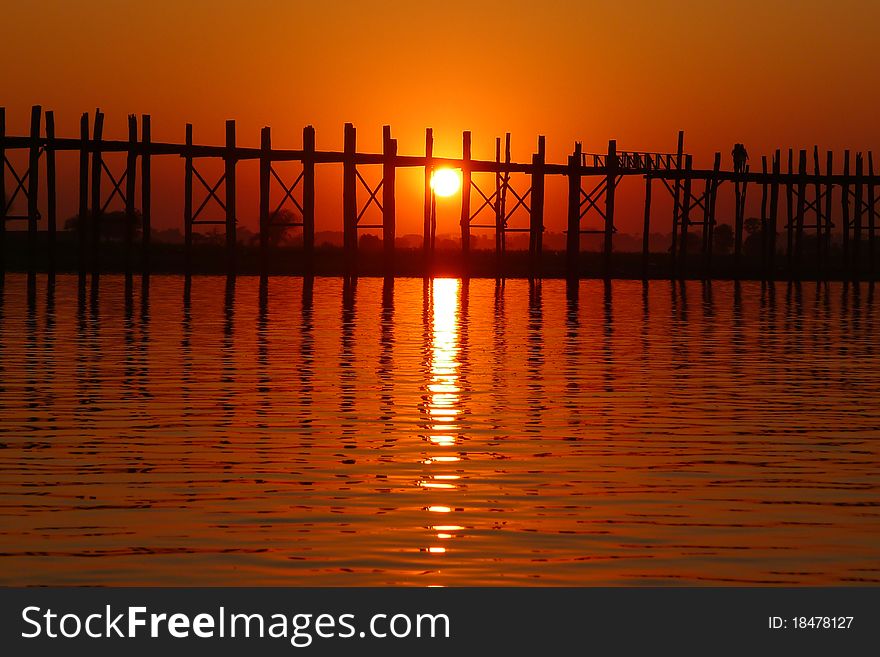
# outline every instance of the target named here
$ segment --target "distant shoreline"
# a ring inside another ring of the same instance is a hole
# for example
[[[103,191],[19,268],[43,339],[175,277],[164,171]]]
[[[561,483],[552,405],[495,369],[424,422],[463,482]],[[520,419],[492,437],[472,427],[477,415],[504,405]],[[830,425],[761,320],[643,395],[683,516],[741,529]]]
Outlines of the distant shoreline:
[[[569,278],[566,268],[566,253],[548,250],[542,254],[539,268],[533,268],[526,251],[507,251],[500,269],[495,251],[473,250],[466,267],[460,250],[437,249],[432,262],[426,262],[422,249],[400,248],[396,250],[393,265],[389,266],[381,249],[360,250],[355,264],[347,261],[342,247],[324,245],[316,248],[310,266],[301,248],[288,246],[272,247],[264,272],[274,276],[334,276],[393,277],[555,278]],[[613,253],[606,276],[603,253],[598,252],[580,252],[578,278],[604,278],[638,280],[662,279],[763,280],[811,280],[832,281],[855,280],[880,280],[880,272],[870,273],[867,259],[858,273],[845,269],[842,254],[832,253],[832,257],[818,277],[815,258],[806,253],[799,273],[788,271],[786,255],[779,253],[772,277],[766,273],[759,258],[745,254],[737,268],[733,254],[713,254],[710,271],[705,270],[702,253],[689,254],[686,268],[674,267],[669,253],[651,253],[645,263],[641,253],[625,252]],[[76,235],[59,232],[54,267],[50,266],[46,233],[39,233],[33,270],[39,272],[75,273],[80,271]],[[154,274],[186,274],[184,245],[154,242],[151,246],[149,273]],[[227,275],[225,246],[220,244],[197,244],[193,246],[191,275]],[[29,270],[25,233],[6,233],[5,270],[9,272],[25,272]],[[98,272],[103,273],[122,273],[126,271],[124,242],[108,242],[101,243],[98,253]],[[258,246],[239,245],[235,275],[257,275],[264,273]],[[131,274],[144,272],[139,240],[131,248]],[[92,272],[90,244],[86,246],[85,272]]]

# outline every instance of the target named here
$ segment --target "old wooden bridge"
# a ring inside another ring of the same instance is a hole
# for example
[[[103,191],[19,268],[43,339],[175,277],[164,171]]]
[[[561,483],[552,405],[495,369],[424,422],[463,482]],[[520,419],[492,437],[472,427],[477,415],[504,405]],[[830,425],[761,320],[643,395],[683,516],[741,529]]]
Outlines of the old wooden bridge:
[[[186,271],[192,268],[194,230],[209,223],[225,227],[226,268],[234,274],[237,260],[236,165],[243,160],[259,160],[260,172],[259,210],[261,263],[268,262],[271,229],[281,224],[302,228],[304,261],[309,264],[315,256],[315,169],[321,163],[343,164],[343,225],[345,262],[356,272],[359,229],[381,231],[385,264],[393,271],[396,223],[395,179],[398,168],[424,168],[424,257],[429,263],[435,250],[436,214],[431,179],[434,170],[443,166],[461,170],[461,245],[465,263],[470,255],[472,230],[494,231],[496,255],[503,258],[508,233],[528,232],[530,272],[539,276],[544,234],[545,182],[548,176],[564,176],[568,180],[566,274],[577,277],[582,233],[602,234],[604,271],[609,272],[615,226],[615,190],[625,176],[640,176],[645,183],[642,260],[647,268],[654,182],[672,198],[670,272],[683,272],[697,266],[702,276],[711,277],[717,200],[722,187],[733,191],[735,208],[733,259],[738,269],[742,256],[747,191],[760,188],[760,267],[768,277],[785,274],[796,278],[807,263],[818,276],[830,270],[834,252],[837,266],[854,275],[875,271],[876,190],[880,177],[874,174],[872,155],[845,151],[839,164],[830,151],[821,158],[818,149],[787,152],[785,172],[781,150],[760,158],[760,171],[747,166],[735,171],[721,170],[721,154],[716,152],[712,169],[695,169],[680,132],[675,152],[665,153],[619,151],[613,139],[603,153],[586,153],[578,142],[565,163],[547,163],[543,136],[529,162],[511,162],[510,135],[496,139],[494,160],[472,159],[470,132],[463,133],[461,158],[435,157],[432,130],[427,128],[424,155],[401,155],[388,125],[384,128],[382,153],[358,153],[355,126],[345,124],[343,151],[317,151],[315,131],[310,125],[304,129],[301,149],[273,148],[270,127],[262,128],[259,149],[237,146],[235,121],[227,121],[225,145],[193,144],[192,125],[187,124],[184,144],[152,141],[150,115],[128,117],[128,139],[108,140],[103,136],[104,113],[82,114],[78,138],[56,137],[53,112],[32,107],[29,135],[6,135],[5,109],[0,108],[0,199],[0,254],[4,254],[7,225],[14,221],[27,223],[27,261],[32,268],[37,260],[38,230],[46,230],[46,261],[54,268],[57,244],[56,152],[79,152],[78,259],[80,271],[99,271],[102,222],[114,198],[120,200],[127,218],[123,245],[127,272],[131,270],[134,248],[140,248],[139,266],[149,272],[151,247],[151,162],[153,157],[174,156],[182,159],[185,184],[183,215]],[[225,163],[218,180],[206,179],[196,165],[211,157]],[[302,166],[294,179],[285,181],[274,163],[295,162]],[[7,155],[16,149],[27,152],[27,166],[18,172]],[[140,175],[140,246],[135,246],[137,171]],[[362,172],[368,166],[382,167],[379,183],[370,185]],[[8,214],[19,194],[27,201],[25,214]],[[517,189],[511,179],[513,172],[528,175],[528,187]],[[124,165],[113,174],[111,153],[125,155]],[[370,224],[365,213],[374,206],[382,221]],[[41,161],[45,183],[45,207],[40,208]],[[273,187],[279,186],[282,201],[270,205]],[[207,209],[220,208],[222,218],[210,218]],[[359,202],[359,188],[366,189],[366,201]]]

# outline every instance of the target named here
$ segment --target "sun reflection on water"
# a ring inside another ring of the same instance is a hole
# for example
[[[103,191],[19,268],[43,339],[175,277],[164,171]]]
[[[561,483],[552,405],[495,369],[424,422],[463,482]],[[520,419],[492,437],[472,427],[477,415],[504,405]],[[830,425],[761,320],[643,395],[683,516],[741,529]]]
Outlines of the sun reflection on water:
[[[459,455],[452,451],[459,441],[461,406],[458,311],[460,281],[456,279],[434,279],[431,288],[431,329],[428,359],[428,375],[425,410],[427,453],[422,462],[429,468],[426,474],[419,482],[419,486],[429,491],[432,496],[432,504],[426,506],[427,512],[449,514],[455,511],[454,507],[439,502],[445,501],[437,498],[444,492],[458,488],[461,476],[451,469],[461,460]],[[456,536],[454,532],[463,529],[459,524],[435,524],[432,518],[428,524],[432,534],[432,541],[448,541]],[[430,545],[422,551],[432,554],[441,554],[447,552],[448,548],[437,545]]]

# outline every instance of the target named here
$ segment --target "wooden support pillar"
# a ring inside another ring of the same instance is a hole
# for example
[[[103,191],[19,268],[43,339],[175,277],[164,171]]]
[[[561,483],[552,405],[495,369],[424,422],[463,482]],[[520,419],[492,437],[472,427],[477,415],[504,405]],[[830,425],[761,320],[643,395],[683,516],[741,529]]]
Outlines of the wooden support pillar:
[[[506,235],[507,221],[506,200],[509,189],[509,184],[510,172],[509,167],[511,160],[510,143],[511,145],[511,136],[509,132],[505,134],[504,161],[505,166],[501,182],[501,194],[499,199],[501,223],[501,249],[502,257],[506,252]]]
[[[807,155],[806,150],[800,150],[798,160],[797,195],[796,215],[795,238],[795,268],[799,277],[802,273],[803,259],[804,225],[806,182],[806,165]]]
[[[787,239],[786,258],[789,275],[791,275],[794,268],[794,218],[793,179],[794,175],[793,154],[793,149],[788,149],[788,173],[786,181],[786,198],[787,222],[786,227]]]
[[[716,221],[716,203],[719,175],[721,163],[721,152],[716,152],[714,156],[712,176],[706,186],[706,196],[704,200],[705,207],[704,220],[704,270],[706,278],[711,276],[713,250],[714,248],[714,233]]]
[[[875,203],[875,189],[874,178],[873,155],[871,151],[868,152],[868,174],[867,193],[868,199],[867,206],[868,228],[868,248],[869,270],[873,281],[876,272],[875,261],[876,248],[875,243],[876,218]]]
[[[680,259],[680,268],[679,273],[683,278],[687,273],[688,236],[690,221],[691,192],[692,186],[692,155],[686,155],[685,162],[683,188],[680,208],[681,212],[680,222],[681,230],[679,249]]]
[[[237,161],[236,146],[236,125],[234,120],[226,120],[225,187],[226,242],[227,260],[227,274],[233,276],[236,272],[237,237],[236,196],[236,165]]]
[[[652,183],[653,179],[651,173],[653,162],[651,155],[647,155],[645,166],[645,184],[644,207],[643,225],[642,246],[642,272],[643,278],[647,278],[648,263],[650,252],[650,224],[652,193]]]
[[[608,149],[606,159],[605,221],[604,230],[603,261],[603,272],[605,277],[609,278],[611,274],[611,261],[613,246],[615,203],[615,197],[618,169],[616,140],[611,139],[608,143]]]
[[[271,131],[269,127],[261,128],[259,175],[259,222],[260,232],[259,236],[260,252],[260,273],[264,278],[268,273],[269,239],[270,217],[270,189],[271,167]]]
[[[832,177],[833,173],[833,152],[829,150],[826,154],[825,195],[824,230],[824,238],[821,247],[823,251],[823,260],[826,266],[830,265],[832,233],[832,221],[831,217],[832,213],[833,189]]]
[[[142,115],[141,126],[141,202],[142,224],[141,261],[142,271],[147,274],[150,270],[151,245],[151,115]]]
[[[761,202],[760,218],[761,224],[761,264],[762,272],[766,272],[767,266],[767,255],[769,239],[769,231],[767,207],[768,201],[768,183],[767,179],[768,169],[768,164],[766,156],[762,155],[761,162],[762,167]]]
[[[98,273],[100,266],[99,257],[101,234],[102,213],[101,202],[102,154],[103,123],[104,115],[100,110],[96,110],[94,122],[92,142],[91,187],[91,267],[93,273]]]
[[[344,130],[343,177],[343,229],[345,265],[347,275],[353,272],[356,264],[357,250],[357,186],[356,153],[356,130],[353,124],[345,123]]]
[[[855,189],[853,223],[852,258],[852,269],[857,278],[861,270],[861,247],[863,223],[863,175],[864,171],[863,158],[863,154],[860,152],[855,155]]]
[[[78,266],[81,276],[86,270],[86,255],[87,241],[90,230],[89,203],[89,118],[88,113],[83,113],[80,122],[79,178],[79,196],[77,230],[78,254]]]
[[[493,207],[495,215],[495,242],[496,264],[500,266],[500,262],[502,251],[503,218],[501,204],[502,185],[501,162],[501,139],[498,137],[495,144],[495,158],[496,168],[494,202]]]
[[[461,214],[460,218],[461,240],[461,244],[464,265],[467,270],[469,261],[470,245],[470,206],[471,184],[471,169],[470,165],[471,157],[471,131],[464,131],[462,137],[462,172],[461,195]]]
[[[57,185],[56,162],[55,123],[53,111],[47,111],[45,116],[46,124],[46,144],[45,148],[46,160],[47,212],[47,221],[48,239],[47,246],[49,271],[54,272],[56,265],[57,209]]]
[[[36,243],[39,213],[38,201],[39,193],[39,161],[41,149],[41,133],[42,111],[41,106],[33,106],[31,113],[29,152],[29,169],[27,181],[28,223],[27,256],[29,271],[35,271]]]
[[[4,281],[5,276],[6,262],[5,258],[6,248],[5,242],[6,238],[6,229],[7,203],[5,179],[6,165],[5,147],[6,135],[5,107],[0,107],[0,284]]]
[[[544,135],[538,137],[537,151],[532,158],[531,187],[530,227],[529,238],[530,267],[533,274],[539,274],[542,255],[542,248],[544,225],[545,167],[546,158],[545,141]]]
[[[125,201],[125,209],[124,256],[125,272],[128,276],[131,272],[131,262],[135,223],[137,220],[135,208],[136,178],[138,143],[137,120],[134,114],[128,116],[128,146],[125,178],[126,182]]]
[[[315,160],[316,136],[314,127],[310,125],[303,128],[303,177],[302,181],[303,189],[302,195],[303,201],[303,246],[307,268],[312,269],[315,241]]]
[[[770,192],[769,225],[769,232],[767,248],[768,278],[775,278],[776,241],[778,222],[779,182],[781,163],[781,152],[778,148],[774,154],[772,164],[772,178]]]
[[[683,153],[684,131],[679,131],[678,138],[675,164],[676,168],[676,175],[674,183],[673,215],[672,220],[672,232],[671,237],[672,241],[670,253],[672,262],[674,267],[677,260],[677,248],[679,224],[680,201],[682,181],[681,174],[683,163]]]
[[[816,261],[816,271],[817,277],[822,270],[823,262],[822,246],[824,237],[824,233],[821,198],[822,198],[821,189],[820,166],[818,146],[814,146],[813,153],[813,164],[815,179],[814,185],[815,205],[814,211],[816,223],[815,236],[816,234],[816,251],[815,255]]]
[[[433,155],[433,132],[432,128],[426,128],[425,139],[424,195],[423,240],[423,249],[426,262],[429,262],[433,256],[434,238],[432,232],[432,228],[434,204],[434,196],[432,186],[433,165],[432,161]]]
[[[850,152],[848,149],[844,151],[843,174],[843,179],[841,188],[842,234],[842,239],[843,261],[844,268],[848,267],[850,246],[850,214],[849,210],[850,184]]]
[[[566,268],[568,278],[579,278],[580,217],[581,181],[581,143],[577,141],[573,154],[568,157],[568,194]]]
[[[384,263],[387,275],[393,275],[394,269],[396,230],[396,172],[397,140],[391,137],[391,131],[390,126],[383,126],[383,150],[382,207]]]
[[[742,196],[743,172],[736,172],[734,176],[735,206],[734,243],[734,258],[737,275],[739,275],[740,263],[742,254],[744,221],[743,214],[743,200]]]
[[[193,166],[192,147],[193,143],[192,124],[187,123],[185,129],[185,170],[184,225],[185,247],[185,273],[188,275],[192,273],[192,244],[193,222]]]

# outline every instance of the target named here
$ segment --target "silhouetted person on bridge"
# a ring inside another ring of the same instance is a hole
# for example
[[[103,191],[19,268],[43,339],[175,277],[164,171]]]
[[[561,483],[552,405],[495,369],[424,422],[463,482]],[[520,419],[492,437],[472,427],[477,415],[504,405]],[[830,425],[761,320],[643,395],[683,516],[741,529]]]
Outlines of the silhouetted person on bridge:
[[[735,173],[743,173],[745,170],[746,164],[748,160],[748,153],[743,143],[736,143],[732,151],[734,170]]]

